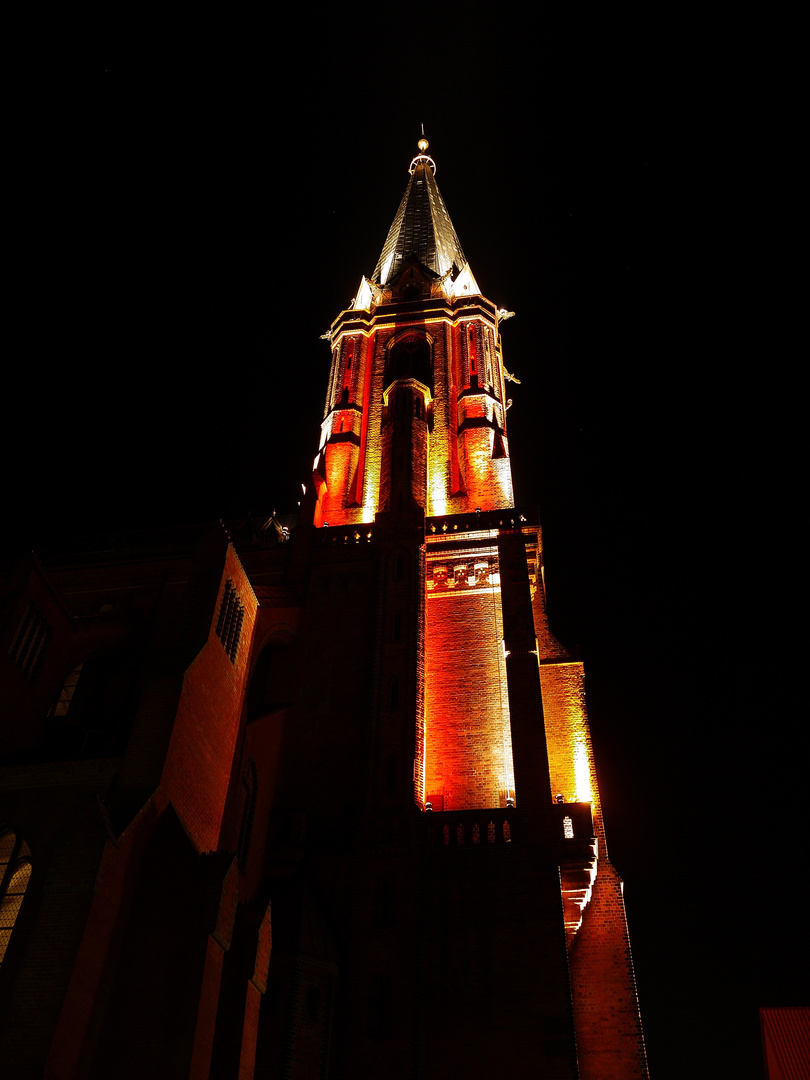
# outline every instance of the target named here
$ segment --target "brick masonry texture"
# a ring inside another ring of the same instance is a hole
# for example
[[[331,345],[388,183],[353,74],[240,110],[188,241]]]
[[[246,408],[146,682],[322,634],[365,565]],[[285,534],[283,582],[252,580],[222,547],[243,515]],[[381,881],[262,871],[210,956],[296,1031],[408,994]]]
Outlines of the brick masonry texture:
[[[347,333],[340,333],[334,346],[327,405],[322,432],[322,465],[318,468],[326,486],[316,518],[333,526],[370,522],[377,510],[387,508],[389,483],[384,392],[388,390],[387,360],[391,349],[404,337],[416,333],[424,336],[430,347],[432,380],[425,480],[418,476],[417,502],[432,516],[513,505],[511,473],[505,429],[506,417],[503,375],[494,343],[493,316],[489,311],[470,312],[463,305],[455,316],[437,311],[435,315],[414,316],[391,323],[390,315],[384,307],[364,321],[363,333],[353,332],[350,318]],[[345,440],[350,431],[360,442]],[[496,430],[500,440],[501,454],[496,447]]]
[[[613,1080],[617,1077],[628,1080],[646,1080],[648,1074],[620,878],[607,860],[601,860],[592,898],[570,952],[570,968],[581,1075],[589,1080]]]
[[[442,553],[431,557],[428,573],[431,584],[426,601],[425,638],[426,692],[425,696],[426,796],[440,810],[504,806],[508,791],[514,796],[511,735],[503,649],[500,589],[489,581],[497,578],[497,556],[491,548],[448,556]],[[479,571],[477,586],[475,564],[488,567]],[[453,587],[447,585],[448,568]],[[444,572],[439,579],[437,568]]]
[[[219,841],[241,714],[251,640],[257,605],[252,589],[233,550],[228,548],[219,594],[220,602],[227,580],[233,581],[245,610],[235,662],[231,661],[217,636],[212,622],[207,642],[186,673],[161,783],[164,795],[174,805],[189,835],[199,852],[215,850]]]
[[[561,793],[566,801],[577,801],[577,777],[575,765],[578,757],[587,767],[596,835],[604,846],[604,832],[585,703],[584,672],[583,665],[575,660],[540,665],[540,674],[548,751],[552,798]]]

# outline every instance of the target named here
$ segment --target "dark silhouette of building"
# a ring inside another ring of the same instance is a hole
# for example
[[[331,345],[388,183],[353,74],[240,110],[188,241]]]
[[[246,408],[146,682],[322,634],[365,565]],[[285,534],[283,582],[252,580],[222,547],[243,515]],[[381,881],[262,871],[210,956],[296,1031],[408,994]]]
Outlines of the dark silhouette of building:
[[[298,517],[122,536],[105,549],[40,552],[10,568],[3,585],[0,625],[3,766],[0,770],[1,1027],[3,1074],[16,1077],[452,1077],[643,1078],[647,1072],[619,877],[608,860],[585,709],[582,665],[552,636],[545,614],[541,532],[536,513],[513,505],[500,325],[509,315],[481,295],[445,208],[424,139],[375,271],[330,328],[332,363],[319,451]]]

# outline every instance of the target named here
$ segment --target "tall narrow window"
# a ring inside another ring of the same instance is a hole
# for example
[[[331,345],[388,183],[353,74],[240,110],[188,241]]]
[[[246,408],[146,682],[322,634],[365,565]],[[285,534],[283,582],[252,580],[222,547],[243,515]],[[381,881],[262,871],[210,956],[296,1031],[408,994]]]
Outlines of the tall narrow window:
[[[31,871],[30,850],[25,842],[19,840],[12,831],[5,831],[0,836],[0,964],[2,964],[30,877]]]
[[[83,662],[80,662],[69,674],[63,686],[58,699],[51,708],[48,715],[54,717],[62,717],[68,715],[70,708],[83,667]]]
[[[27,605],[9,648],[9,656],[30,682],[36,675],[43,652],[50,636],[50,628],[39,611],[30,601]]]
[[[491,386],[493,381],[492,376],[492,366],[490,346],[489,333],[485,332],[484,337],[485,377],[485,381],[487,385]]]
[[[225,584],[219,615],[216,627],[216,633],[232,662],[234,664],[238,648],[244,614],[244,609],[232,580],[228,579]]]

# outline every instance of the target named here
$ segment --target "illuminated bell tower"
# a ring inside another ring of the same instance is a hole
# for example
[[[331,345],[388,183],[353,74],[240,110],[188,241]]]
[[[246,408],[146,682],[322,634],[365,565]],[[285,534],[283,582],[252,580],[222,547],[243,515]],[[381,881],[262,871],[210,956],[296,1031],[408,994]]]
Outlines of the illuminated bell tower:
[[[583,668],[553,636],[546,619],[541,532],[535,511],[514,508],[499,323],[507,313],[482,296],[435,181],[436,166],[422,138],[406,189],[373,274],[362,279],[352,305],[330,327],[331,371],[313,477],[316,496],[314,524],[335,551],[368,544],[380,557],[371,709],[366,813],[419,814],[429,854],[414,866],[431,882],[420,894],[419,985],[414,988],[415,1072],[444,1057],[480,1070],[487,1061],[512,1074],[592,1080],[645,1079],[647,1071],[620,881],[608,860],[585,705]],[[456,942],[445,934],[452,895],[487,912]],[[490,977],[499,990],[489,1003],[488,1025],[467,1024]],[[478,956],[487,957],[479,981],[455,977]],[[377,864],[369,873],[379,889],[385,873]]]
[[[362,279],[352,309],[342,313],[331,329],[332,365],[323,422],[320,453],[314,465],[319,498],[315,524],[343,525],[369,522],[378,511],[399,511],[419,506],[428,517],[511,506],[513,501],[506,432],[506,403],[496,307],[481,296],[435,181],[435,162],[424,152],[429,144],[423,138],[410,167],[410,180],[372,277]]]
[[[423,139],[409,169],[410,179],[372,277],[362,279],[352,308],[342,313],[331,328],[332,365],[315,476],[318,495],[315,524],[333,527],[372,522],[376,515],[415,513],[433,522],[433,532],[424,550],[427,597],[424,612],[424,693],[416,708],[421,717],[416,773],[417,802],[438,809],[505,805],[515,795],[496,552],[490,529],[464,527],[465,544],[447,543],[447,526],[435,536],[437,520],[472,514],[478,527],[482,515],[514,506],[506,427],[506,400],[497,307],[481,295],[435,181],[435,164]],[[469,693],[468,671],[478,671],[489,688],[474,699]],[[483,631],[466,639],[446,630],[459,620]],[[466,699],[464,716],[448,714],[443,702],[459,695]],[[496,704],[489,699],[493,686],[500,692]]]

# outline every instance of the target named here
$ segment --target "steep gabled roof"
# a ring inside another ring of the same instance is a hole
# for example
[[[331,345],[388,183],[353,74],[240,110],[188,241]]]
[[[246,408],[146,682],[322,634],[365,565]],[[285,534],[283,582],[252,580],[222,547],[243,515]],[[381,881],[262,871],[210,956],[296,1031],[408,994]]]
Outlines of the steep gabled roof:
[[[375,284],[388,284],[399,272],[406,257],[412,256],[441,278],[455,265],[457,271],[462,270],[467,262],[435,180],[435,162],[424,153],[428,144],[423,138],[419,144],[420,153],[410,164],[410,180],[390,230],[372,278]]]

